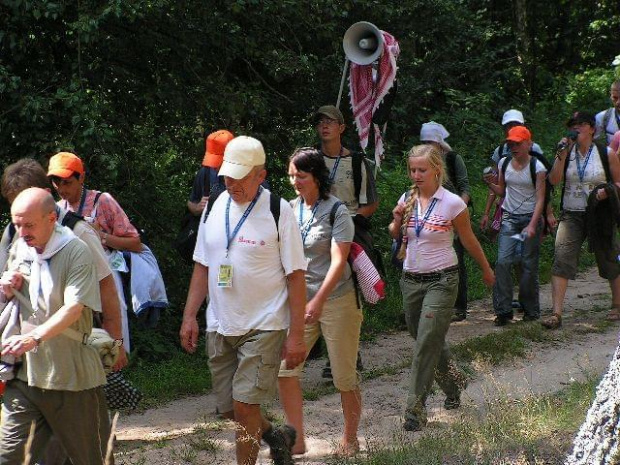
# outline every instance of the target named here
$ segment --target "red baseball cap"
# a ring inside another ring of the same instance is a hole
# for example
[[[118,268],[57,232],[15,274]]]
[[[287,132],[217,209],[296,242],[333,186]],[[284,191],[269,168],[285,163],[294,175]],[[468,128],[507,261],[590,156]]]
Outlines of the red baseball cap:
[[[47,176],[56,176],[62,178],[68,178],[76,172],[80,174],[84,174],[84,167],[80,158],[74,154],[69,152],[59,152],[50,158],[48,169]]]
[[[532,139],[531,132],[524,126],[517,126],[510,129],[506,138],[506,141],[509,141],[519,143],[525,141],[531,141]]]
[[[226,146],[234,137],[232,133],[226,130],[219,130],[212,133],[207,137],[206,144],[206,149],[202,164],[204,166],[219,169],[223,162],[224,154]]]

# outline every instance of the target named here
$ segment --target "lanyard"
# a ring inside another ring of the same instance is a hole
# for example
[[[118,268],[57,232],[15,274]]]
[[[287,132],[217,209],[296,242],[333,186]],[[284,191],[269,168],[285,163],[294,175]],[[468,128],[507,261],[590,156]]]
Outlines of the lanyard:
[[[86,189],[82,187],[81,196],[79,206],[76,212],[74,212],[78,215],[82,216],[82,211],[84,207],[86,196]],[[65,208],[66,210],[70,210],[70,206],[67,200],[65,200]]]
[[[303,221],[304,211],[303,204],[303,200],[300,196],[299,209],[299,218],[298,223],[301,231],[303,244],[305,245],[305,241],[311,227],[313,221],[315,217],[316,212],[320,203],[321,199],[318,199],[315,203],[311,211],[311,215],[308,221],[304,225]]]
[[[343,146],[341,146],[340,149],[338,157],[335,162],[330,173],[329,177],[329,181],[332,182],[334,180],[338,166],[343,155]],[[322,155],[326,156],[324,153]]]
[[[576,154],[576,160],[578,176],[581,183],[583,180],[585,175],[585,171],[587,167],[594,146],[593,143],[590,147],[585,159],[583,167],[583,169],[580,162],[580,156],[577,146],[575,150]]]
[[[245,221],[256,204],[263,190],[261,186],[256,195],[250,204],[246,209],[236,226],[231,236],[230,233],[230,207],[232,198],[230,196],[228,199],[226,211],[226,233],[227,241],[226,256],[228,256],[229,249],[232,242],[235,237],[239,231],[242,225]]]
[[[437,201],[437,198],[433,198],[425,213],[424,217],[421,221],[419,220],[420,212],[420,202],[418,199],[416,202],[416,210],[414,220],[414,228],[417,239],[419,237],[424,225],[428,219]]]

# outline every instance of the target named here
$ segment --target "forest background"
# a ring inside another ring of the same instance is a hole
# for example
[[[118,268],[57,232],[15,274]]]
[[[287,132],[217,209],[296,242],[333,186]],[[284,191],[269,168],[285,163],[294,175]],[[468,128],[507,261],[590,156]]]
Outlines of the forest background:
[[[400,2],[311,0],[145,1],[56,1],[0,0],[0,169],[22,157],[33,157],[47,167],[47,159],[59,150],[73,150],[87,162],[87,187],[112,192],[136,224],[145,229],[163,273],[171,303],[156,330],[144,330],[133,320],[134,349],[129,375],[146,390],[153,389],[157,397],[202,391],[210,384],[202,364],[180,353],[177,335],[191,271],[172,248],[194,176],[204,153],[204,135],[222,128],[261,139],[268,154],[269,177],[273,190],[287,199],[294,195],[285,176],[287,158],[295,147],[317,143],[310,116],[319,105],[336,102],[344,58],[341,39],[349,26],[358,21],[369,21],[395,36],[401,47],[398,75],[399,88],[386,134],[386,157],[377,178],[382,204],[374,218],[377,243],[387,259],[390,243],[385,231],[394,202],[409,184],[404,169],[407,150],[417,142],[421,123],[431,120],[443,123],[451,134],[448,141],[466,160],[474,190],[473,224],[477,225],[485,200],[479,174],[503,136],[499,122],[506,108],[522,109],[535,138],[549,156],[564,133],[566,119],[574,109],[598,111],[609,107],[608,88],[614,77],[612,62],[619,52],[620,11],[615,0],[548,1],[522,0],[405,0]],[[365,317],[364,337],[401,325],[396,271],[389,270],[389,297]],[[471,266],[470,298],[481,297],[485,292],[476,270]],[[546,241],[543,249],[542,280],[547,276],[553,243]],[[358,139],[351,123],[345,135],[345,146],[357,149]],[[352,122],[347,93],[341,105],[346,121]],[[493,243],[482,241],[490,261],[495,259]],[[8,220],[8,206],[3,198],[0,208],[3,224]]]

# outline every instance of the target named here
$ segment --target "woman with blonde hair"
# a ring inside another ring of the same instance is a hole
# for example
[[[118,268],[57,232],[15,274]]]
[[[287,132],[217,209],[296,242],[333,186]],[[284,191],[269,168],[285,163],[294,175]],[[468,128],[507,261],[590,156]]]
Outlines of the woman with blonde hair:
[[[408,431],[417,431],[426,424],[426,400],[435,378],[447,397],[444,405],[447,410],[460,407],[460,395],[466,384],[465,377],[454,362],[446,341],[446,335],[450,325],[453,307],[457,296],[458,282],[458,262],[453,246],[454,233],[458,234],[464,247],[482,268],[485,285],[493,286],[495,276],[471,227],[468,210],[465,203],[461,198],[442,187],[445,170],[440,151],[430,145],[420,145],[412,148],[408,155],[408,172],[413,184],[410,190],[402,195],[393,211],[393,220],[389,226],[390,235],[396,239],[403,238],[399,256],[403,261],[403,273],[400,283],[403,301],[403,309],[408,329],[415,341],[409,385],[404,427]]]

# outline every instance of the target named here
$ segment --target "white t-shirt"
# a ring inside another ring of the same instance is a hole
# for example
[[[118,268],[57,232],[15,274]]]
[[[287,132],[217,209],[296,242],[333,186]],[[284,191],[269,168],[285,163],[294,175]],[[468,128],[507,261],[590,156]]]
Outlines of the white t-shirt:
[[[599,184],[606,182],[605,172],[602,164],[597,146],[592,144],[592,151],[589,158],[588,163],[585,168],[583,181],[580,181],[577,169],[576,157],[577,145],[574,146],[569,155],[566,173],[563,201],[563,209],[571,211],[586,211],[587,199],[591,191]],[[581,167],[585,163],[586,153],[580,159]]]
[[[226,191],[217,198],[206,222],[200,224],[193,260],[209,268],[208,284],[210,297],[207,312],[207,331],[214,331],[227,336],[240,336],[252,330],[280,330],[289,328],[290,316],[288,301],[287,276],[297,270],[307,270],[299,228],[290,206],[286,201],[281,200],[279,226],[278,230],[270,209],[270,192],[264,188],[253,209],[232,241],[227,259],[226,212],[230,197]],[[231,200],[229,214],[230,234],[232,234],[250,203],[238,204]],[[221,265],[233,265],[232,287],[218,287],[218,272]]]
[[[608,122],[605,128],[603,128],[603,123],[605,115],[608,110],[604,110],[598,113],[595,118],[596,130],[594,138],[596,139],[603,133],[605,133],[607,146],[610,143],[615,133],[620,130],[618,123],[618,119],[620,116],[615,108],[611,108],[612,112]]]
[[[417,238],[415,228],[416,209],[415,205],[407,227],[407,249],[406,256],[403,262],[403,271],[415,273],[424,273],[438,271],[456,265],[458,261],[453,246],[454,232],[452,222],[467,207],[464,201],[457,195],[450,192],[443,187],[439,187],[430,202],[426,211],[421,211],[417,217],[421,225],[434,199],[436,201],[427,219],[424,223]],[[405,193],[398,201],[401,205],[405,205]]]
[[[534,212],[536,203],[536,188],[532,181],[530,166],[530,161],[520,170],[516,170],[508,158],[503,158],[500,162],[499,168],[502,169],[505,163],[510,163],[506,168],[504,177],[506,186],[505,197],[502,207],[504,210],[512,214],[530,214]],[[536,158],[536,174],[542,172],[546,172],[544,165]]]

